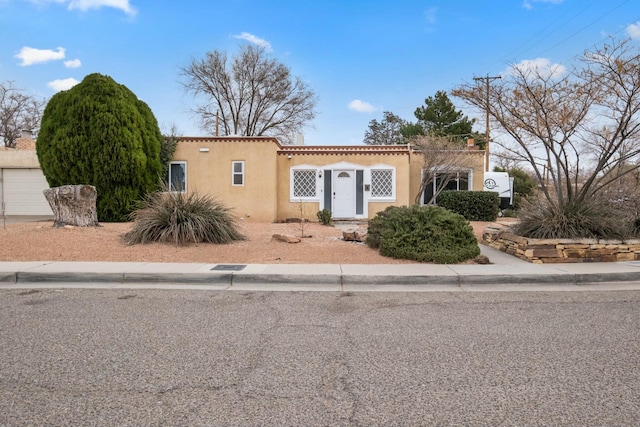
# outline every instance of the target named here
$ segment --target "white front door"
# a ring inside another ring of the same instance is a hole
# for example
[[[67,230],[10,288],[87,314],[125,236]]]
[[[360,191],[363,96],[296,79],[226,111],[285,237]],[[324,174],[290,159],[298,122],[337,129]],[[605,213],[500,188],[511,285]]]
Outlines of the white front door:
[[[351,170],[333,170],[333,181],[332,185],[333,191],[332,216],[335,218],[353,218],[355,215],[355,171]]]

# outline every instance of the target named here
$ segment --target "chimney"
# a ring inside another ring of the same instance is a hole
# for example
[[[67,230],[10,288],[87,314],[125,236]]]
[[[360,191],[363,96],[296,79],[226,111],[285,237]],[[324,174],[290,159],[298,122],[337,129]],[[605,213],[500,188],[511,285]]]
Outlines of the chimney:
[[[467,150],[478,150],[478,148],[475,144],[474,138],[468,138],[467,141]]]
[[[26,139],[31,139],[32,137],[32,132],[29,130],[25,130],[23,129],[22,131],[21,138]]]

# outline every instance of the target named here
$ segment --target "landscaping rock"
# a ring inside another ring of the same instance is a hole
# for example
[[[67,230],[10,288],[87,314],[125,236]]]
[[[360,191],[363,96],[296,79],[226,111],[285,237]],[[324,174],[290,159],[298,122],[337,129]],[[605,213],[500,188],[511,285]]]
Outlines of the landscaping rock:
[[[275,234],[272,236],[272,240],[275,240],[280,242],[291,243],[298,243],[302,240],[301,239],[292,235],[280,234]]]
[[[365,242],[367,234],[366,230],[362,229],[355,229],[357,230],[343,231],[343,240],[346,241],[361,242]]]

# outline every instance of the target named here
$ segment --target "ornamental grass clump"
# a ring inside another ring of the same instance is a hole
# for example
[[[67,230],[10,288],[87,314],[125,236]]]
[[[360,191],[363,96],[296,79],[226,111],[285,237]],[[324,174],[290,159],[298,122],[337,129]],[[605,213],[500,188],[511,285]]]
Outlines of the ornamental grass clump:
[[[236,220],[227,207],[209,196],[195,193],[155,192],[142,199],[138,208],[130,216],[133,222],[133,228],[123,236],[127,244],[151,243],[156,242],[184,245],[191,243],[208,243],[223,244],[238,240],[244,240],[244,236],[238,231]]]
[[[396,258],[414,260],[420,262],[431,262],[441,264],[452,264],[462,262],[474,258],[480,254],[480,249],[472,228],[463,216],[439,207],[414,205],[410,207],[390,207],[379,213],[369,223],[367,238],[367,243],[370,247],[379,249],[381,255]]]
[[[514,227],[514,232],[521,236],[540,239],[574,239],[585,238],[608,239],[623,239],[635,233],[629,220],[624,217],[623,213],[617,210],[607,201],[592,196],[591,198],[562,205],[546,203],[545,201],[532,201],[525,204],[519,217],[519,221]]]

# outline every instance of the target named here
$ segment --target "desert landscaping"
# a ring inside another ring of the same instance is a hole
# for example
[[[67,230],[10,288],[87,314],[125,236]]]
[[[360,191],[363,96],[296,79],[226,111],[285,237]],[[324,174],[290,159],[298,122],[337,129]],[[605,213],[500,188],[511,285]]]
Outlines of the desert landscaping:
[[[347,242],[342,239],[342,230],[333,226],[325,226],[318,223],[306,223],[302,234],[299,223],[241,223],[240,228],[247,240],[224,245],[204,244],[181,246],[160,243],[128,246],[123,242],[122,235],[131,229],[131,223],[102,223],[100,227],[73,227],[53,228],[53,221],[39,221],[0,225],[0,261],[76,261],[214,263],[289,264],[399,264],[412,262],[382,256],[362,243]],[[283,243],[272,238],[275,233],[296,236],[306,235],[299,243]],[[472,225],[477,238],[481,239],[481,233],[489,223],[475,221]]]

